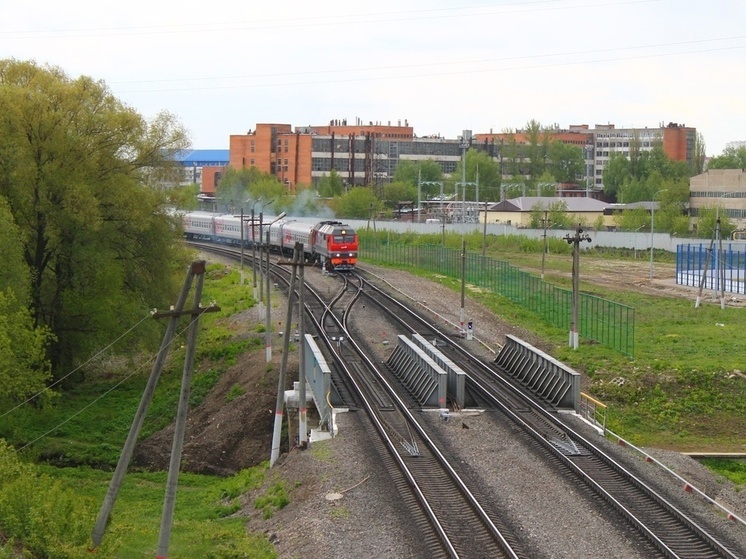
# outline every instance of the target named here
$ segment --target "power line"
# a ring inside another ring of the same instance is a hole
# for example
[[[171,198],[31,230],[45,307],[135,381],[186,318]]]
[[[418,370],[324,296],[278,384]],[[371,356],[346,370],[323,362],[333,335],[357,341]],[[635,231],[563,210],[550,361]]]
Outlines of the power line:
[[[2,418],[33,400],[60,383],[85,366],[89,364],[106,351],[112,347],[136,328],[140,326],[145,320],[151,316],[149,313],[138,322],[130,328],[119,337],[108,345],[92,356],[86,361],[62,377],[40,391],[4,413],[0,414],[0,418]]]
[[[583,10],[623,5],[655,3],[662,0],[620,0],[602,3],[592,3],[565,5],[556,5],[562,0],[536,0],[532,2],[515,2],[497,6],[478,6],[452,7],[384,12],[368,12],[347,14],[274,19],[234,22],[206,22],[143,26],[122,26],[85,28],[53,29],[38,31],[0,31],[0,36],[16,39],[81,38],[81,37],[173,34],[199,31],[201,34],[212,31],[216,32],[258,30],[328,26],[347,26],[358,23],[367,25],[383,23],[476,17],[525,13],[538,13],[548,11]],[[512,9],[502,9],[504,6],[517,6]]]
[[[22,451],[58,429],[97,403],[143,369],[144,366],[153,362],[161,352],[166,350],[177,338],[176,335],[171,342],[164,348],[157,352],[148,360],[136,368],[113,386],[89,403],[59,423],[54,427],[48,430],[36,438],[30,441],[18,449],[18,453]],[[194,321],[198,319],[199,314],[177,334],[180,335],[191,326]]]

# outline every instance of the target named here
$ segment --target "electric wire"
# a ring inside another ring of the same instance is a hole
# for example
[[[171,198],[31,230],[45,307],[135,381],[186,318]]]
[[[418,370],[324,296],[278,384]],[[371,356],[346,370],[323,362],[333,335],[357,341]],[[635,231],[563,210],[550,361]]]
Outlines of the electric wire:
[[[175,335],[168,345],[157,352],[148,360],[138,367],[96,398],[80,409],[75,412],[52,428],[25,444],[16,451],[19,453],[61,427],[100,401],[136,374],[141,371],[146,364],[150,364],[160,355],[161,351],[167,351],[171,345],[177,340],[179,335],[183,334],[200,316],[197,315],[181,330]]]
[[[69,377],[80,369],[93,361],[102,354],[108,350],[142,324],[152,314],[148,313],[144,317],[116,339],[103,348],[87,360],[76,367],[68,373],[17,405],[4,413],[0,414],[0,418],[2,418],[19,408],[27,404],[36,398],[40,396]]]

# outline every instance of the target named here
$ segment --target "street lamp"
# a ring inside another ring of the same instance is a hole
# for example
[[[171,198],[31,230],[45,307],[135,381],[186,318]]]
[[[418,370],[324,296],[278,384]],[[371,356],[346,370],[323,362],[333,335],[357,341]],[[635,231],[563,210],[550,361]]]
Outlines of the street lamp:
[[[653,277],[653,266],[654,236],[654,219],[655,203],[655,199],[657,195],[668,190],[669,189],[663,189],[655,192],[652,198],[651,211],[651,219],[650,242],[650,263],[649,278],[652,283]]]
[[[270,318],[270,285],[271,281],[270,276],[270,258],[269,251],[271,226],[279,220],[285,217],[287,213],[283,212],[275,218],[275,219],[268,223],[268,227],[266,237],[267,267],[267,273],[266,310],[266,321],[265,325],[266,329],[265,335],[266,344],[266,362],[269,363],[272,357],[271,337]]]

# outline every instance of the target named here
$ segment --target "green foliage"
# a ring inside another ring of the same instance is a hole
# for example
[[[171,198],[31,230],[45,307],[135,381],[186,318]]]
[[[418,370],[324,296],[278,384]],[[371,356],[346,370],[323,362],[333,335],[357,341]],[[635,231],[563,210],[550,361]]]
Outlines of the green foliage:
[[[104,84],[85,76],[72,80],[58,69],[12,60],[0,60],[0,153],[0,194],[8,200],[16,224],[20,227],[24,257],[31,270],[30,306],[35,323],[48,327],[52,333],[47,350],[54,374],[59,376],[78,359],[112,339],[124,323],[135,323],[146,310],[175,291],[172,266],[179,254],[178,229],[165,210],[165,196],[152,185],[180,170],[173,155],[187,146],[187,133],[169,113],[160,113],[149,122],[112,96]],[[143,329],[141,338],[147,342],[153,330]]]
[[[275,511],[284,508],[290,502],[285,485],[282,481],[278,481],[269,486],[264,494],[255,498],[254,505],[255,509],[261,510],[265,519],[269,519]]]
[[[41,474],[32,466],[21,463],[16,453],[0,438],[0,533],[26,552],[38,557],[53,557],[63,559],[80,559],[90,556],[87,550],[91,528],[95,521],[97,511],[94,502],[89,499],[79,498],[74,491],[48,476]],[[111,542],[99,549],[102,557],[111,556],[112,544],[116,542],[116,532]]]
[[[435,183],[443,182],[443,174],[440,165],[432,159],[428,159],[416,162],[411,160],[400,159],[394,173],[393,182],[407,183],[415,187],[421,182],[421,194],[423,199],[428,199],[440,195],[440,185]]]
[[[722,239],[729,239],[732,233],[737,227],[727,214],[718,210],[717,206],[714,207],[703,207],[698,209],[696,232],[697,237],[710,239],[713,238],[716,229],[718,217],[720,221],[720,235]]]
[[[195,183],[186,185],[173,187],[166,191],[166,195],[168,203],[179,209],[191,211],[199,209],[199,204],[197,196],[200,192],[200,185]]]
[[[328,175],[324,174],[319,181],[317,189],[320,196],[326,198],[341,196],[344,191],[344,184],[338,172],[333,168]]]
[[[559,141],[553,141],[549,143],[548,158],[550,166],[549,170],[557,182],[568,183],[577,183],[578,178],[584,174],[584,169],[585,163],[582,148]]]
[[[462,173],[463,162],[459,161],[447,184],[446,190],[452,191],[460,184],[463,175],[466,183],[473,183],[466,186],[467,199],[474,200],[476,195],[476,183],[479,183],[481,201],[498,201],[502,179],[500,172],[500,165],[490,157],[487,152],[472,148],[467,151],[466,156],[465,177]],[[462,187],[459,185],[458,191],[461,198]]]
[[[45,347],[50,335],[48,329],[43,327],[35,327],[30,311],[17,303],[11,290],[6,292],[0,291],[0,402],[19,402],[44,390],[51,373],[45,357]],[[52,393],[46,391],[40,401],[47,401]]]
[[[351,189],[345,194],[335,200],[335,205],[336,215],[343,218],[364,219],[369,218],[377,212],[381,206],[372,189],[365,187],[356,187]]]
[[[384,185],[384,203],[387,208],[395,209],[398,203],[404,201],[414,202],[416,206],[417,196],[417,191],[416,187],[408,183],[395,181]]]
[[[721,155],[712,158],[708,161],[707,166],[708,169],[742,169],[746,168],[746,147],[740,146],[742,147],[726,147]]]
[[[746,488],[746,464],[735,460],[729,460],[717,458],[705,458],[701,462],[712,470],[733,482],[740,489]]]
[[[545,225],[543,221],[545,218],[545,211],[547,220],[546,228],[554,228],[571,229],[577,225],[573,217],[568,214],[567,209],[567,205],[565,201],[561,200],[549,204],[537,203],[531,210],[531,218],[530,227],[539,229],[543,229]]]
[[[226,395],[226,403],[230,402],[246,393],[244,387],[239,384],[233,384],[229,390]]]

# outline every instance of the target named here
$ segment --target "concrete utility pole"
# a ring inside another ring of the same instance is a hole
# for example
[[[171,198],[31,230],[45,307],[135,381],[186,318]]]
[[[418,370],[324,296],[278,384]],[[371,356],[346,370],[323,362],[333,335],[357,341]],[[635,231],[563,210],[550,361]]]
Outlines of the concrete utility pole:
[[[461,271],[461,296],[460,319],[460,333],[465,336],[465,331],[464,327],[465,321],[465,294],[466,272],[466,244],[465,240],[462,240],[462,252],[461,256],[462,260]]]
[[[199,300],[195,295],[195,310],[189,311],[183,311],[184,306],[194,277],[198,275],[203,279],[205,268],[205,261],[200,260],[192,263],[189,267],[185,281],[176,303],[171,311],[153,313],[154,318],[170,317],[167,328],[158,353],[154,362],[149,379],[143,393],[129,432],[95,525],[92,534],[93,549],[100,545],[104,535],[107,523],[120,489],[122,481],[132,456],[137,439],[148,408],[152,399],[180,317],[186,315],[190,315],[195,318],[204,312],[213,312],[220,309],[214,305],[204,308],[199,307]]]
[[[543,219],[541,219],[543,227],[543,248],[542,252],[541,273],[541,279],[544,280],[545,262],[545,258],[547,250],[547,227],[550,222],[548,218],[548,211],[544,209],[544,215]]]
[[[266,276],[267,289],[266,294],[266,330],[265,334],[266,346],[266,362],[269,363],[272,358],[271,326],[270,315],[271,297],[270,293],[271,283],[271,277],[270,270],[271,266],[270,261],[270,237],[272,225],[281,219],[285,217],[286,213],[284,211],[268,224],[266,238],[266,259],[267,261]]]
[[[176,419],[165,496],[156,555],[156,559],[166,559],[168,554],[173,517],[185,430],[189,402],[191,382],[199,328],[200,304],[204,282],[205,262],[201,261],[197,284],[195,288],[194,305],[191,315],[192,319],[189,329]]]
[[[287,362],[289,350],[290,330],[292,319],[293,302],[299,256],[299,243],[295,243],[292,264],[293,265],[288,293],[288,300],[286,316],[286,327],[283,344],[283,351],[277,393],[275,417],[270,460],[270,468],[279,459],[281,440],[281,433],[284,411],[284,400],[285,382],[287,371]]]
[[[590,236],[584,233],[579,223],[574,236],[567,235],[565,239],[568,243],[573,245],[572,289],[572,314],[570,327],[569,344],[573,349],[577,350],[579,345],[579,315],[578,311],[579,297],[579,264],[580,242],[585,241],[591,242]]]
[[[655,192],[652,198],[651,211],[651,219],[650,242],[650,262],[649,279],[652,284],[653,278],[653,271],[654,263],[653,265],[654,242],[654,226],[655,204],[655,199],[657,195],[668,190],[669,189],[662,189],[656,192]]]

